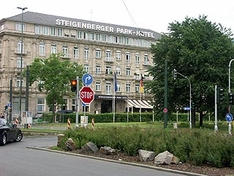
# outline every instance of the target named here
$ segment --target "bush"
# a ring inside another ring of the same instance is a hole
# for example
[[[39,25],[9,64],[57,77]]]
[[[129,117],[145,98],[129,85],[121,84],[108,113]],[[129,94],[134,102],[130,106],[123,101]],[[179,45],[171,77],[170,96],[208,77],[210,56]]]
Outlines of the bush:
[[[211,133],[210,131],[202,129],[180,129],[174,130],[149,128],[143,129],[136,126],[132,127],[116,127],[98,128],[94,130],[90,129],[80,128],[73,130],[67,130],[65,133],[65,138],[61,142],[61,147],[63,148],[66,140],[70,137],[74,140],[78,148],[80,148],[85,144],[90,141],[94,143],[99,147],[104,146],[108,146],[122,151],[129,155],[137,155],[139,149],[153,151],[157,154],[161,152],[168,151],[172,153],[179,158],[183,162],[187,162],[192,163],[196,165],[202,165],[204,164],[217,167],[234,167],[234,151],[233,153],[234,141],[232,136],[224,135],[220,133]]]

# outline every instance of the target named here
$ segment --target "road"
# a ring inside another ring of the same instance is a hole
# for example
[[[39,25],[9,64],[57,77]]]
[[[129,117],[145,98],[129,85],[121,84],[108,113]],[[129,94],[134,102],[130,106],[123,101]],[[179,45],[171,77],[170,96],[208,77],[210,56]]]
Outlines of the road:
[[[69,155],[58,153],[32,149],[32,147],[42,147],[55,146],[57,143],[57,136],[26,137],[19,143],[10,143],[5,146],[0,146],[0,175],[3,176],[71,176],[75,175],[86,176],[141,176],[177,176],[182,175],[169,172],[160,171],[153,169],[134,166],[117,163],[98,160],[82,157]]]

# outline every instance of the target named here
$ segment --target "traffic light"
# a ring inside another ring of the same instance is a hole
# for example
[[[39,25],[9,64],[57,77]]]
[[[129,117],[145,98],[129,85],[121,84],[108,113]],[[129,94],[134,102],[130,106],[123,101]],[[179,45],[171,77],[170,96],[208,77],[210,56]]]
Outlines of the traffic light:
[[[224,100],[224,91],[221,87],[219,90],[218,97],[218,102],[220,102]]]
[[[71,80],[71,90],[72,92],[76,92],[77,90],[77,81],[78,80],[75,79]]]
[[[233,98],[233,94],[231,92],[229,95],[229,105],[233,105],[234,103]]]

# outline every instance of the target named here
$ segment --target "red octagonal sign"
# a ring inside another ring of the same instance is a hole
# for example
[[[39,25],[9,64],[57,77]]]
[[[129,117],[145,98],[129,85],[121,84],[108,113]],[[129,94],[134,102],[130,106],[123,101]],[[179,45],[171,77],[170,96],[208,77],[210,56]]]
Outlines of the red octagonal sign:
[[[85,86],[81,88],[79,92],[79,96],[81,101],[85,104],[90,104],[94,99],[94,92],[89,86]]]

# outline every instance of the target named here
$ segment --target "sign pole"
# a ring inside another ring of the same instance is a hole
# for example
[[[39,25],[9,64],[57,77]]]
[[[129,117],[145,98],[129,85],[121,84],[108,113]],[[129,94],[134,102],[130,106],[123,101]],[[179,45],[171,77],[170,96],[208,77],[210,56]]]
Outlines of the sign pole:
[[[216,133],[218,131],[217,120],[217,85],[215,85],[215,124],[214,129]]]
[[[77,86],[76,99],[76,128],[80,127],[78,125],[79,111],[79,77],[77,76],[76,78],[77,82]]]

